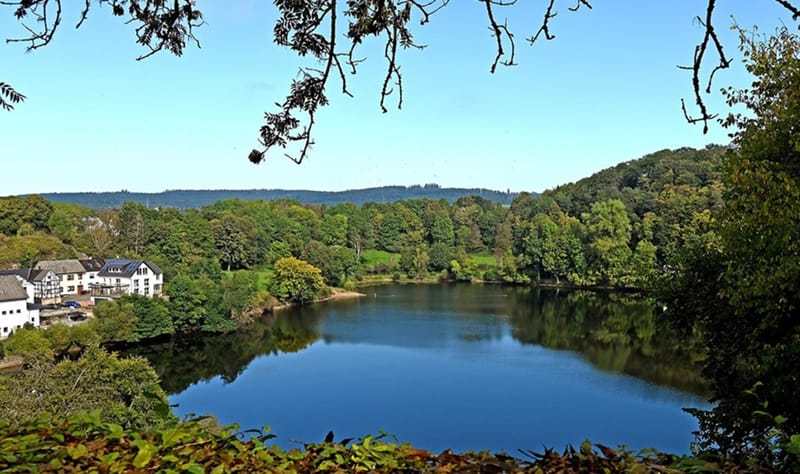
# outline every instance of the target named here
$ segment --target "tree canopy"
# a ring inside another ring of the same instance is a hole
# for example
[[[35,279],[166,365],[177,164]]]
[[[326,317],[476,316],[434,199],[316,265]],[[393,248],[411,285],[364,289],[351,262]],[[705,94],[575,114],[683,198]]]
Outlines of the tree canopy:
[[[800,429],[800,410],[796,399],[800,362],[800,325],[798,321],[800,270],[800,160],[797,133],[800,106],[800,38],[784,28],[767,38],[740,29],[745,65],[756,78],[749,89],[725,91],[729,104],[743,106],[747,111],[729,116],[725,123],[734,128],[734,147],[725,155],[722,172],[725,206],[718,214],[718,238],[715,245],[703,239],[690,244],[682,257],[683,263],[668,275],[667,298],[672,317],[681,325],[701,332],[707,351],[703,372],[711,383],[716,403],[711,411],[694,411],[700,422],[698,448],[736,459],[756,459],[786,470],[789,439],[797,442]]]
[[[351,95],[348,80],[365,60],[358,52],[367,40],[374,39],[382,43],[386,71],[379,88],[379,107],[387,113],[391,99],[401,109],[404,99],[399,53],[404,49],[421,49],[426,46],[415,41],[415,34],[439,12],[450,5],[450,0],[274,0],[279,16],[273,28],[273,42],[302,58],[309,58],[313,65],[301,67],[299,77],[292,81],[286,99],[265,115],[265,124],[260,127],[258,134],[261,147],[250,152],[249,159],[256,164],[262,162],[270,149],[296,145],[298,152],[284,155],[299,164],[306,158],[312,145],[317,110],[329,104],[329,90],[338,85],[343,95]],[[204,16],[194,0],[86,0],[79,8],[77,27],[82,26],[92,10],[107,5],[113,15],[134,26],[137,41],[145,50],[137,59],[143,59],[164,50],[180,56],[188,44],[200,44],[195,32],[204,22]],[[714,76],[719,70],[728,68],[732,62],[717,34],[715,19],[716,0],[706,0],[704,10],[699,10],[696,20],[704,29],[686,70],[691,71],[691,81],[696,112],[692,115],[684,102],[683,111],[689,123],[703,123],[705,132],[717,115],[706,108],[704,94],[711,94]],[[10,43],[22,43],[32,50],[44,47],[52,41],[62,22],[62,0],[7,0],[0,3],[13,9],[13,14],[23,24],[26,34],[5,40]],[[517,19],[521,16],[512,9],[518,1],[479,0],[475,6],[484,10],[492,41],[496,44],[496,54],[488,60],[492,73],[500,66],[517,65],[517,37],[503,14]],[[573,14],[591,10],[593,5],[587,0],[565,2],[550,0],[543,2],[541,14],[524,40],[530,44],[556,38],[554,21],[562,7]],[[0,106],[9,110],[26,98],[9,84],[0,82]],[[773,0],[797,20],[800,10],[793,0]]]

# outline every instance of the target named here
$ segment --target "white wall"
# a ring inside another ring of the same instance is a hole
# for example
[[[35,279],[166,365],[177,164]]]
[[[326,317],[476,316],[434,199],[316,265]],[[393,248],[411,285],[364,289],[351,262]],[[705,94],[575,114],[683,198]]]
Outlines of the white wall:
[[[21,327],[26,323],[30,322],[35,326],[39,327],[39,310],[29,312],[27,308],[27,302],[23,300],[0,302],[0,338],[7,338],[11,332]]]

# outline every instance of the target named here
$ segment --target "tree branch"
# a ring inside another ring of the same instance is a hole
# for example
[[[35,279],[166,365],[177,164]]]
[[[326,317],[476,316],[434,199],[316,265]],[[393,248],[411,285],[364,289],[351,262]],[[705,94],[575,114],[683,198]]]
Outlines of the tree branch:
[[[680,67],[683,69],[690,69],[692,72],[692,85],[695,97],[695,102],[701,114],[697,117],[691,117],[688,112],[686,106],[685,101],[681,99],[682,110],[688,123],[692,124],[702,122],[704,134],[708,132],[708,121],[716,118],[718,114],[710,114],[707,109],[705,102],[701,94],[700,79],[701,70],[709,43],[712,43],[716,50],[717,55],[719,59],[719,63],[712,71],[709,75],[708,83],[705,92],[710,94],[713,78],[717,71],[728,68],[731,62],[725,55],[723,48],[712,23],[716,0],[708,0],[705,21],[697,16],[697,21],[704,27],[705,31],[703,39],[696,47],[692,66],[688,67]]]

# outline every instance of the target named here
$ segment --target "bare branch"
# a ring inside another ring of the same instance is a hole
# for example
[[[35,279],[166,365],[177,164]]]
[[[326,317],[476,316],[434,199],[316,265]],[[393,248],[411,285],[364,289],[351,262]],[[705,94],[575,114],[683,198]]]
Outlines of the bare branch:
[[[513,37],[508,28],[505,22],[501,25],[495,20],[493,6],[509,6],[515,4],[517,0],[512,0],[505,2],[499,2],[495,0],[481,0],[485,5],[487,14],[490,24],[490,30],[497,43],[497,53],[490,69],[490,73],[494,73],[501,59],[505,54],[503,46],[503,37],[506,36],[511,49],[511,53],[508,60],[501,63],[508,66],[514,65],[515,45]]]
[[[705,89],[706,93],[710,93],[714,75],[720,70],[728,68],[731,62],[725,55],[723,48],[712,23],[716,0],[708,0],[705,21],[697,16],[697,21],[704,27],[705,31],[703,39],[696,47],[692,67],[680,67],[683,69],[691,69],[692,73],[692,85],[695,97],[695,102],[701,114],[697,117],[693,117],[689,115],[686,106],[685,101],[681,98],[682,110],[688,123],[692,124],[702,122],[704,134],[708,132],[708,121],[716,118],[718,114],[710,114],[705,103],[701,93],[700,80],[701,68],[704,62],[706,51],[710,43],[712,43],[719,59],[719,63],[712,71],[709,75],[708,83]]]
[[[787,0],[774,0],[779,4],[787,10],[792,13],[792,19],[796,21],[800,16],[800,9]]]
[[[140,60],[166,49],[177,56],[181,56],[187,42],[192,40],[199,48],[200,44],[194,33],[194,28],[201,26],[203,22],[201,12],[195,8],[195,0],[96,0],[98,5],[108,4],[114,16],[130,16],[126,22],[136,24],[137,43],[147,48],[148,52],[136,58]],[[28,43],[27,50],[34,50],[50,44],[62,21],[62,0],[2,0],[0,5],[16,7],[14,14],[22,23],[22,27],[30,34],[26,37],[5,39],[7,43]],[[84,0],[76,28],[80,28],[88,17],[91,7],[91,0]],[[27,17],[33,19],[31,25],[24,22]]]
[[[337,51],[337,22],[339,17],[336,0],[275,0],[281,13],[274,30],[275,42],[303,56],[309,54],[325,64],[325,69],[304,68],[302,80],[294,80],[289,94],[283,104],[277,104],[279,112],[265,114],[266,124],[261,127],[259,141],[263,148],[252,151],[248,158],[255,163],[263,162],[266,154],[271,147],[285,148],[292,143],[300,143],[300,150],[297,155],[285,155],[294,162],[299,164],[306,158],[312,144],[311,132],[315,123],[317,108],[329,104],[324,92],[329,84],[331,70],[335,69],[341,82],[343,94],[350,95],[344,65],[348,66],[348,74],[356,74],[364,59],[356,58],[356,49],[369,37],[383,37],[386,71],[380,90],[379,106],[383,112],[388,112],[387,99],[398,88],[397,108],[403,108],[403,82],[398,59],[399,47],[421,49],[425,46],[415,43],[408,25],[414,13],[420,14],[420,24],[426,24],[432,15],[449,4],[449,0],[430,0],[426,2],[411,0],[348,0],[343,12],[348,19],[346,37],[350,43],[346,52]],[[323,16],[328,29],[325,33],[320,32]],[[297,113],[303,115],[302,120],[297,117]],[[326,14],[319,16],[321,10]]]

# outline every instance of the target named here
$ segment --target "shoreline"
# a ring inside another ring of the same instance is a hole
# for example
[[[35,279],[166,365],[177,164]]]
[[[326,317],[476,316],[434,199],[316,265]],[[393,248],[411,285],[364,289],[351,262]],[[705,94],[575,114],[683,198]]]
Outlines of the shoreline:
[[[339,288],[331,288],[332,294],[326,297],[302,303],[290,303],[275,305],[267,310],[273,312],[283,310],[295,307],[332,301],[351,299],[355,299],[368,296],[366,294],[354,291],[347,290]]]

